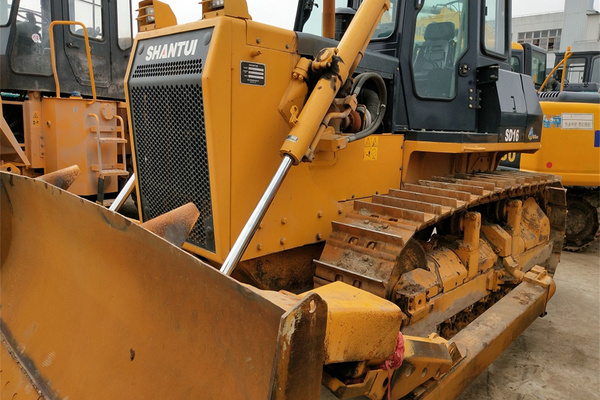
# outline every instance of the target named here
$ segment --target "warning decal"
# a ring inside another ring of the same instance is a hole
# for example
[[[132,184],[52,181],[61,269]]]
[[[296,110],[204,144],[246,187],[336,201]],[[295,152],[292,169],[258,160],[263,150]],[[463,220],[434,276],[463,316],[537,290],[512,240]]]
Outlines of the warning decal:
[[[368,137],[365,139],[364,156],[364,160],[374,161],[377,160],[378,148],[378,137]]]

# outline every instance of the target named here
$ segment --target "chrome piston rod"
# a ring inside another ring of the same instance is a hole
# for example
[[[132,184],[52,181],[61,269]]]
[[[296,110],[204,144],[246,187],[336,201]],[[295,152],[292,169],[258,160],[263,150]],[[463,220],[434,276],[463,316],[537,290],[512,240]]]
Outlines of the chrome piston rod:
[[[119,193],[117,197],[108,210],[114,211],[118,211],[125,202],[128,197],[131,193],[135,186],[135,175],[133,172],[125,185]]]
[[[220,272],[227,275],[231,275],[243,255],[270,205],[293,163],[293,158],[286,154],[283,159],[277,171],[254,210],[237,239],[221,267]]]

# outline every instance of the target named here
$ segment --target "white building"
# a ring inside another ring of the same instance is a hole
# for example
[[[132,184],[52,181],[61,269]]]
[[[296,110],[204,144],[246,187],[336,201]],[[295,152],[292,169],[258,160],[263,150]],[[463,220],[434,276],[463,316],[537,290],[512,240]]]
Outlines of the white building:
[[[600,0],[565,0],[565,11],[546,14],[539,14],[513,18],[512,23],[512,41],[523,43],[531,43],[548,50],[548,66],[552,66],[554,62],[554,53],[563,52],[570,46],[572,51],[600,51]]]

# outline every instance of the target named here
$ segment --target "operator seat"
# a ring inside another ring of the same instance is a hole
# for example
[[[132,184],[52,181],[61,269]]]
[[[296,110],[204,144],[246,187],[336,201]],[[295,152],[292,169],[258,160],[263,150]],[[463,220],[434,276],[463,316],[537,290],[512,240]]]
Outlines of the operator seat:
[[[413,66],[418,95],[423,95],[429,97],[452,97],[450,91],[452,80],[454,76],[454,55],[456,46],[455,35],[455,24],[452,22],[432,22],[426,26],[424,34],[424,41],[415,51]]]

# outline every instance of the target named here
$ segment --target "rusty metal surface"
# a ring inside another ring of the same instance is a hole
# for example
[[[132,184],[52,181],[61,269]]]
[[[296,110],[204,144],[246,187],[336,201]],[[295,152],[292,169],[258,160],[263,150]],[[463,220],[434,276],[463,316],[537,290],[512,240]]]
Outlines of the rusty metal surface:
[[[80,174],[80,168],[76,165],[68,167],[41,176],[37,178],[37,179],[50,184],[58,187],[64,190],[67,190]]]
[[[496,358],[537,318],[544,312],[548,291],[540,286],[525,282],[521,284],[453,338],[451,342],[455,342],[465,358],[460,362],[446,375],[434,385],[426,389],[419,400],[440,400],[456,398],[471,382],[480,373]]]
[[[432,226],[448,217],[476,206],[512,197],[542,193],[545,188],[559,184],[560,178],[553,175],[506,171],[496,171],[487,173],[459,174],[453,177],[433,177],[431,181],[421,181],[417,184],[404,184],[402,190],[391,189],[388,195],[373,196],[372,204],[360,202],[353,212],[347,214],[343,223],[335,223],[315,272],[317,283],[322,284],[340,279],[350,284],[362,284],[362,288],[380,295],[384,293],[389,297],[397,276],[394,272],[397,268],[397,257],[416,232]],[[423,208],[422,203],[430,203],[427,209]]]
[[[157,217],[142,224],[144,228],[162,237],[177,247],[181,247],[189,234],[200,214],[196,206],[192,203],[188,203],[184,205]]]
[[[14,355],[15,350],[11,348],[4,336],[0,332],[0,337],[2,344],[0,347],[0,380],[2,384],[0,388],[0,398],[5,399],[15,399],[36,400],[45,395],[36,383],[33,377],[29,376],[23,364],[15,360]]]
[[[310,294],[282,317],[278,340],[278,348],[275,361],[276,365],[271,384],[273,389],[269,400],[310,399],[317,399],[321,388],[321,381],[324,353],[324,342],[326,331],[327,305],[317,294]]]
[[[184,398],[263,399],[270,396],[272,370],[279,370],[278,362],[292,362],[280,356],[275,364],[281,320],[285,310],[141,227],[114,213],[43,182],[1,172],[1,282],[2,332],[16,351],[15,358],[24,364],[49,398],[93,399],[142,398],[151,399]],[[300,382],[304,371],[294,370]]]

